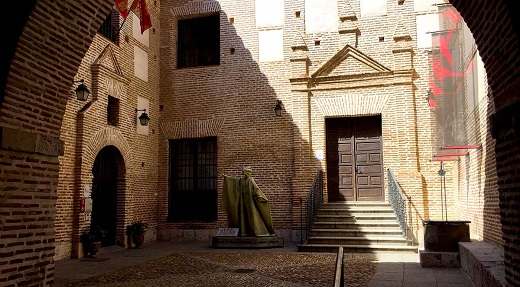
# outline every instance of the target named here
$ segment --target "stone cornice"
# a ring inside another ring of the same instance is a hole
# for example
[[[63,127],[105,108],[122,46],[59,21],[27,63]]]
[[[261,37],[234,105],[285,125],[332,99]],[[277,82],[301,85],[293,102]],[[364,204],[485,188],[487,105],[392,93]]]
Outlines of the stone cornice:
[[[328,90],[341,90],[374,87],[398,85],[408,84],[412,84],[413,81],[414,69],[408,70],[392,71],[375,73],[348,75],[344,75],[326,76],[314,78],[308,77],[296,78],[290,79],[293,92],[315,91]]]

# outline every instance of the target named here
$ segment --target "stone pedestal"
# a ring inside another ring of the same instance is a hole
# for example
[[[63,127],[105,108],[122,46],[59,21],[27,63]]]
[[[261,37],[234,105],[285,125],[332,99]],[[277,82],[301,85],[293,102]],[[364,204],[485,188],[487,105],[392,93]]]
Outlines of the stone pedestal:
[[[212,239],[212,247],[215,248],[267,248],[284,247],[284,237],[280,236],[268,236],[246,237],[242,237],[238,236],[234,237],[228,236],[213,236]]]
[[[458,242],[469,242],[470,240],[469,225],[470,221],[423,221],[424,231],[424,245],[426,251],[451,252],[459,252],[459,247]]]
[[[461,266],[460,261],[460,257],[459,252],[434,252],[430,251],[420,250],[420,259],[421,267],[433,267],[456,268],[460,268]]]
[[[420,262],[422,267],[448,267],[446,268],[460,267],[459,242],[470,242],[469,227],[470,221],[423,221],[424,231],[424,244],[425,250],[420,250]]]

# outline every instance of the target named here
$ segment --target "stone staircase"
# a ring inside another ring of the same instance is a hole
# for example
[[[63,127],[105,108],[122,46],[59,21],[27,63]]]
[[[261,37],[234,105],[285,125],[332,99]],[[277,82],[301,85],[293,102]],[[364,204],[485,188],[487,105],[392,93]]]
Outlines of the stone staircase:
[[[418,246],[409,245],[403,235],[393,210],[388,202],[333,202],[322,204],[309,234],[307,242],[298,246],[298,251],[305,252],[336,252],[339,245],[343,247],[345,254],[350,253],[372,253],[385,251],[406,252],[418,253]]]

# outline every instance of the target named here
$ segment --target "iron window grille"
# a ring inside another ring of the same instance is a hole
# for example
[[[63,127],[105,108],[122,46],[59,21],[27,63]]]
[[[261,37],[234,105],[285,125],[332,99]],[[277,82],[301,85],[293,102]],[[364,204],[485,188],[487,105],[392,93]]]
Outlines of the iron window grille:
[[[178,221],[192,221],[196,220],[205,221],[216,221],[218,216],[217,189],[217,141],[216,137],[205,138],[170,140],[169,145],[170,157],[169,192],[169,220]]]
[[[178,68],[215,65],[220,64],[220,20],[219,15],[215,15],[206,17],[178,20]]]
[[[119,44],[119,14],[117,10],[113,9],[112,10],[98,30],[98,33],[105,37],[117,45]]]

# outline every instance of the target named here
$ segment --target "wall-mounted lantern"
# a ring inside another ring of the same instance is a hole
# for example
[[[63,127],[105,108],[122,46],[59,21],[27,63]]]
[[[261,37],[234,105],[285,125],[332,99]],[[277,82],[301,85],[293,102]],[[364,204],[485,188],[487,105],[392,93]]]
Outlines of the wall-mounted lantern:
[[[150,120],[150,119],[147,113],[146,114],[146,109],[136,109],[136,112],[142,111],[143,112],[139,117],[139,121],[142,126],[147,126]]]
[[[86,85],[84,84],[84,80],[82,79],[80,80],[75,80],[72,82],[76,83],[80,83],[76,89],[75,88],[75,93],[78,100],[82,101],[86,101],[88,98],[90,94],[90,92]]]
[[[283,105],[282,101],[281,100],[277,100],[277,102],[274,109],[275,110],[275,114],[276,116],[280,116],[282,115]]]

